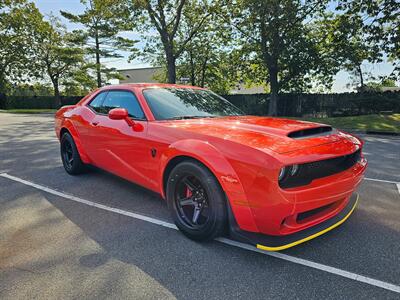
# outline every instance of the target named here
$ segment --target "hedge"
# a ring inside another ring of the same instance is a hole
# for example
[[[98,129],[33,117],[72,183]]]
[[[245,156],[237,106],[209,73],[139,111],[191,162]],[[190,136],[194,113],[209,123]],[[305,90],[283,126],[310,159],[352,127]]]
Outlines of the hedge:
[[[278,104],[278,115],[285,116],[301,117],[305,116],[314,117],[326,117],[345,116],[375,114],[385,111],[396,112],[400,112],[400,92],[367,92],[363,93],[324,94],[280,94]],[[268,114],[269,94],[256,94],[252,95],[226,95],[224,97],[247,113],[257,115],[264,115]]]
[[[390,92],[378,93],[368,92],[364,93],[323,94],[281,94],[278,103],[278,115],[284,116],[303,117],[325,117],[344,116],[374,114],[384,111],[396,112],[400,112],[400,92]],[[55,104],[55,97],[51,96],[38,96],[34,97],[14,96],[0,97],[0,109],[46,109],[57,108]],[[247,113],[255,115],[268,115],[269,94],[253,94],[251,95],[226,95],[224,97]],[[69,105],[77,103],[83,96],[76,96],[66,97],[62,96],[61,101],[62,105]]]
[[[53,109],[58,108],[56,104],[56,98],[53,96],[36,96],[32,97],[20,96],[10,96],[4,97],[0,97],[0,109]],[[83,98],[83,96],[61,96],[61,102],[62,106],[65,105],[71,105],[76,104],[79,100]]]

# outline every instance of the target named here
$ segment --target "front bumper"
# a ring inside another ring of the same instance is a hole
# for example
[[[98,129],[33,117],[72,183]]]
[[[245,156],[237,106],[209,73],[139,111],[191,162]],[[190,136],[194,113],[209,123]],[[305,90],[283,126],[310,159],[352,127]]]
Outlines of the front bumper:
[[[244,231],[240,229],[231,213],[230,214],[230,233],[231,237],[237,240],[251,244],[262,250],[271,251],[278,251],[290,248],[315,238],[337,227],[346,221],[354,211],[358,203],[359,198],[358,194],[353,194],[344,208],[337,214],[331,218],[316,225],[289,235],[277,236],[268,235]]]

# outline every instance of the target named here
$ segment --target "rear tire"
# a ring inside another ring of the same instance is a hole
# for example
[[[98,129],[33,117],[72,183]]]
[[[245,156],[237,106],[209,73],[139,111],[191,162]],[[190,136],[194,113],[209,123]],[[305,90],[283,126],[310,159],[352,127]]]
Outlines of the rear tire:
[[[185,161],[178,164],[171,172],[169,176],[166,189],[167,202],[171,214],[177,227],[189,238],[198,241],[204,241],[211,240],[223,234],[226,228],[227,222],[227,215],[225,197],[224,193],[214,175],[203,165],[195,161]]]
[[[64,133],[61,138],[60,145],[60,149],[62,162],[65,170],[68,174],[73,175],[77,175],[85,172],[86,168],[84,164],[81,160],[80,156],[75,143],[72,137],[69,133]]]

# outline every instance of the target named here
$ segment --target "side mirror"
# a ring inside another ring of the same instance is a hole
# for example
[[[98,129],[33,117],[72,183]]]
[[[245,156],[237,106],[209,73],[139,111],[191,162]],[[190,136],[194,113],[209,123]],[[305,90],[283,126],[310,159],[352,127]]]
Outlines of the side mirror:
[[[128,111],[124,108],[113,108],[115,109],[111,109],[108,114],[108,117],[113,120],[125,120],[128,125],[133,128],[133,130],[137,131],[141,131],[143,130],[143,126],[139,123],[135,123],[129,116]]]
[[[125,108],[113,108],[115,109],[111,109],[108,114],[108,117],[113,120],[123,120],[127,119],[129,115],[128,112]]]

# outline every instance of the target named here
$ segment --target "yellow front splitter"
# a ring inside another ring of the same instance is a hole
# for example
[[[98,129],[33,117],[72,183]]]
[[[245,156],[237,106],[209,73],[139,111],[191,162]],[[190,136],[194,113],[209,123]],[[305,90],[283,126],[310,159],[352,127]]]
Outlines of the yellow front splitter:
[[[327,220],[319,224],[293,234],[282,236],[274,236],[244,231],[237,226],[232,214],[230,214],[230,234],[231,238],[254,245],[259,249],[267,251],[278,251],[287,249],[313,239],[330,231],[337,227],[346,221],[354,211],[358,203],[359,198],[359,194],[353,194],[350,198],[347,204],[338,214]]]
[[[328,232],[339,226],[343,223],[348,219],[355,209],[358,203],[359,199],[359,195],[355,193],[355,200],[353,201],[349,201],[350,206],[350,210],[345,212],[344,217],[342,213],[338,214],[343,216],[336,222],[332,225],[321,230],[317,232],[307,236],[303,238],[290,243],[279,246],[269,246],[258,244],[255,246],[259,249],[269,251],[278,251],[287,249],[295,246],[305,242],[311,240]],[[347,209],[343,209],[343,211]]]

